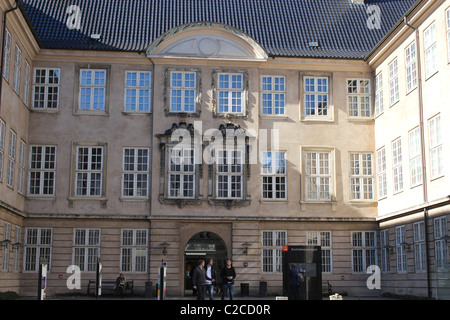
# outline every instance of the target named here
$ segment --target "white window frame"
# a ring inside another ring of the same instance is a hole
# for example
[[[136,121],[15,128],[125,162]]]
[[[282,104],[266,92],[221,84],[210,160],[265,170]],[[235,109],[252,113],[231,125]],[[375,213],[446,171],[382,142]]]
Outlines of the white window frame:
[[[216,149],[216,167],[215,165],[216,173],[216,199],[244,199],[244,172],[245,152],[242,150],[231,148],[233,149]],[[226,193],[226,196],[222,195]]]
[[[419,126],[409,131],[409,140],[410,174],[410,178],[411,188],[422,184],[422,166],[420,138],[420,133]]]
[[[9,271],[10,253],[11,232],[11,225],[10,223],[5,221],[4,223],[3,234],[3,241],[5,241],[1,243],[2,253],[2,266],[1,271],[7,272]]]
[[[426,271],[426,253],[425,230],[425,225],[424,221],[421,221],[413,223],[413,229],[414,251],[415,271],[418,272]]]
[[[436,28],[436,24],[434,21],[431,25],[424,30],[424,39],[425,61],[425,67],[426,79],[430,78],[433,75],[438,72],[437,61],[437,47]]]
[[[75,184],[75,197],[102,197],[103,193],[103,180],[104,160],[104,156],[105,148],[102,146],[77,146],[76,149]],[[79,164],[80,166],[79,158],[81,149],[87,149],[88,151],[87,155],[88,159],[87,164],[87,169],[80,169]],[[93,161],[94,157],[98,157],[98,154],[93,155],[93,149],[101,150],[100,161]],[[92,183],[97,181],[101,184],[92,188],[91,185]],[[92,169],[92,165],[96,163],[100,165],[100,170],[99,167]],[[86,179],[78,177],[86,173]],[[86,194],[80,193],[79,190],[83,191],[81,190],[86,189]],[[82,186],[83,181],[86,181],[86,187]],[[99,174],[99,178],[95,177]]]
[[[28,108],[29,105],[30,84],[31,68],[31,67],[27,60],[25,60],[24,79],[24,86],[23,95],[22,99],[24,103]]]
[[[287,200],[287,170],[286,151],[279,151],[277,152],[262,152],[261,173],[261,195],[263,200]]]
[[[347,79],[347,113],[348,117],[353,118],[372,118],[371,87],[371,79]]]
[[[8,29],[5,29],[4,49],[3,71],[3,76],[7,82],[8,80],[9,82],[10,61],[11,51],[11,35]]]
[[[405,56],[406,78],[406,84],[407,94],[417,88],[417,80],[418,82],[417,73],[417,64],[416,45],[416,41],[413,41],[412,43],[405,48]]]
[[[288,241],[288,230],[263,230],[261,234],[261,267],[263,273],[282,273],[282,246],[287,245]]]
[[[57,146],[53,145],[32,145],[30,148],[28,190],[28,196],[53,196],[55,195],[57,152]]]
[[[384,145],[383,147],[377,150],[377,165],[378,193],[378,200],[380,200],[387,197],[387,176],[386,153]]]
[[[9,150],[8,157],[8,161],[7,182],[7,186],[11,188],[14,188],[15,166],[16,153],[17,135],[11,128],[10,130]]]
[[[197,89],[197,72],[193,71],[170,71],[170,88],[170,92],[169,113],[196,113]],[[178,74],[182,77],[179,79],[174,79],[174,75]],[[178,108],[173,108],[175,104]],[[175,93],[180,93],[176,95]]]
[[[390,271],[390,252],[389,229],[383,229],[385,230],[380,230],[380,262],[381,272],[385,273]]]
[[[32,110],[58,110],[59,108],[60,89],[61,75],[61,70],[58,68],[34,68],[33,75],[33,83],[32,106]]]
[[[321,259],[322,273],[326,273],[330,274],[333,273],[333,268],[332,237],[332,231],[306,231],[306,245],[312,245],[321,246]]]
[[[431,180],[436,179],[442,177],[444,174],[444,165],[442,140],[441,127],[441,118],[439,114],[429,119],[429,140],[430,164]]]
[[[373,153],[367,152],[362,152],[358,153],[352,152],[349,155],[350,188],[350,200],[374,200],[374,180]]]
[[[330,100],[330,83],[331,81],[329,76],[303,76],[304,95],[303,99],[304,103],[304,114],[307,119],[324,119],[332,119]],[[323,107],[324,102],[327,106]],[[313,80],[313,84],[312,85],[311,80]],[[310,87],[313,86],[313,89]]]
[[[97,267],[97,263],[100,259],[101,237],[101,229],[97,228],[75,228],[73,231],[73,243],[72,264],[79,266],[81,272],[95,272]]]
[[[406,234],[405,225],[400,225],[402,226],[396,226],[395,228],[396,250],[397,272],[400,273],[406,273],[407,271],[407,265],[406,246],[405,248],[406,240]]]
[[[390,100],[390,105],[392,106],[397,103],[400,99],[399,93],[399,89],[398,68],[398,60],[396,57],[389,65],[389,80]]]
[[[26,228],[25,231],[23,272],[35,272],[39,271],[39,266],[41,257],[48,260],[48,265],[51,269],[52,250],[53,236],[53,228]]]
[[[403,178],[402,154],[402,144],[401,137],[398,138],[392,142],[392,152],[393,162],[392,160],[393,168],[392,166],[393,172],[393,190],[394,194],[402,192],[404,187]]]
[[[120,268],[121,272],[143,273],[147,272],[148,250],[148,229],[121,229],[121,260]]]
[[[351,234],[352,252],[351,256],[352,262],[352,273],[366,273],[367,268],[371,265],[377,265],[377,246],[376,231],[352,231]]]
[[[20,264],[20,250],[21,246],[19,245],[21,241],[21,239],[22,227],[18,226],[16,226],[15,229],[15,234],[13,246],[14,257],[13,258],[13,270],[14,272],[18,272],[20,269],[19,262]]]
[[[383,86],[383,73],[381,72],[376,76],[375,81],[375,116],[378,116],[384,112],[384,107]]]
[[[0,182],[4,181],[3,180],[3,165],[5,142],[6,130],[6,126],[5,122],[1,119],[0,120]]]
[[[25,168],[25,162],[26,156],[25,158],[26,148],[26,143],[22,140],[20,140],[19,151],[18,172],[18,187],[17,189],[19,193],[23,195],[24,193],[24,188]]]
[[[190,199],[195,198],[196,192],[196,179],[195,150],[192,148],[169,148],[168,153],[168,197],[174,199]]]
[[[304,155],[305,167],[305,197],[306,201],[332,201],[333,185],[333,164],[332,153],[331,151],[307,150]],[[328,164],[325,166],[321,166],[321,164]]]
[[[125,85],[124,108],[124,112],[137,113],[151,113],[151,95],[152,73],[151,71],[125,71]]]
[[[107,82],[108,72],[106,69],[85,69],[81,68],[79,75],[79,98],[78,102],[79,104],[78,109],[81,111],[86,111],[90,112],[95,111],[106,111]],[[89,93],[84,94],[83,93],[84,90],[89,90]],[[88,81],[87,83],[84,83],[84,79]],[[82,99],[83,95],[87,98]],[[89,72],[91,76],[87,76]],[[86,73],[86,77],[82,76]]]
[[[244,73],[221,72],[217,74],[217,114],[222,114],[245,115],[245,107],[246,101],[244,83]],[[227,81],[224,77],[228,77]]]
[[[122,193],[122,197],[131,198],[148,198],[149,194],[150,153],[150,148],[127,148],[129,147],[123,149],[123,154]],[[126,188],[127,185],[132,187]]]
[[[286,80],[285,76],[269,76],[265,75],[261,77],[261,115],[266,116],[282,116],[286,115],[287,111],[286,106]]]
[[[22,56],[22,52],[18,45],[16,44],[15,48],[14,67],[13,90],[18,94],[19,94],[20,90],[20,78],[21,74]]]
[[[449,253],[447,239],[447,216],[441,216],[434,219],[434,227],[435,249],[435,257],[437,267],[443,267],[446,262],[448,261],[449,257]]]
[[[448,59],[449,64],[450,62],[450,9],[449,7],[446,11],[446,27],[447,41]]]

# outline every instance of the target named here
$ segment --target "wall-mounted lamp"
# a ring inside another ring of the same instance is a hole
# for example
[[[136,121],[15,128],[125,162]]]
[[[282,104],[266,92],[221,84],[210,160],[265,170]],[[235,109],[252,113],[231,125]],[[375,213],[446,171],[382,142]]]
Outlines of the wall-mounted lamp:
[[[164,242],[160,244],[160,247],[164,248],[163,249],[162,254],[163,252],[164,257],[167,253],[167,251],[166,247],[170,246],[170,244],[166,242]]]
[[[245,247],[245,248],[243,252],[247,257],[248,253],[248,247],[252,245],[251,243],[247,242],[246,242],[241,245]]]

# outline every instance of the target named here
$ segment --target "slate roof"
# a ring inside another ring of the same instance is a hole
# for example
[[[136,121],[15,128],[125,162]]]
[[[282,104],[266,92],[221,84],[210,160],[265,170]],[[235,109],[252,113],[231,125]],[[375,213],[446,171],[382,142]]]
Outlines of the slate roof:
[[[43,48],[54,49],[131,51],[144,52],[153,41],[172,28],[192,22],[213,22],[229,25],[242,31],[259,43],[269,56],[330,58],[363,59],[396,24],[418,0],[365,0],[365,4],[357,4],[349,0],[23,0],[23,9]],[[77,5],[81,10],[81,30],[70,30],[66,24],[69,15],[66,11],[69,5]],[[366,11],[369,5],[377,5],[381,11],[381,29],[370,29],[366,26],[369,15]],[[90,34],[101,34],[101,39],[97,41],[90,39]],[[319,48],[310,48],[309,42],[318,42]]]

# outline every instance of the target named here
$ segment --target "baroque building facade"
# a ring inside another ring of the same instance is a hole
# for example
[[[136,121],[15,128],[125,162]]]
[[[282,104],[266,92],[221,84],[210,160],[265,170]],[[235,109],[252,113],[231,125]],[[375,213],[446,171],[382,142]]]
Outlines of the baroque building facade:
[[[0,192],[1,291],[16,291],[23,295],[35,295],[39,261],[49,262],[48,294],[73,292],[66,286],[72,264],[80,267],[82,292],[95,277],[97,261],[103,264],[103,279],[114,280],[121,271],[134,281],[134,292],[144,292],[146,282],[156,283],[162,259],[167,263],[167,295],[191,295],[190,271],[198,259],[212,257],[218,268],[230,257],[237,272],[236,287],[246,282],[255,296],[261,282],[266,282],[268,293],[282,294],[281,254],[283,245],[321,245],[323,287],[353,295],[406,294],[441,298],[438,276],[448,268],[449,159],[447,106],[450,51],[450,1],[288,1],[137,1],[127,5],[122,1],[10,1],[2,2],[3,24],[0,159]],[[375,264],[380,267],[381,289],[369,290],[367,268]]]

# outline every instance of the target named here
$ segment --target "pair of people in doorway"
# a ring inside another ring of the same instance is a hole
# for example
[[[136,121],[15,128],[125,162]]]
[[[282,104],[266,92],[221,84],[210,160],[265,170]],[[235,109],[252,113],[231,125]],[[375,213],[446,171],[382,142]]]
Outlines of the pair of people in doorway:
[[[194,270],[192,278],[193,289],[197,291],[197,300],[205,300],[206,294],[208,294],[209,299],[213,300],[214,287],[217,283],[216,282],[216,273],[212,259],[208,259],[205,267],[205,260],[200,260],[198,266]],[[233,300],[234,293],[233,287],[236,274],[234,269],[229,258],[226,265],[222,271],[222,284],[223,282],[222,301],[224,298],[226,293],[229,292],[230,300]]]

